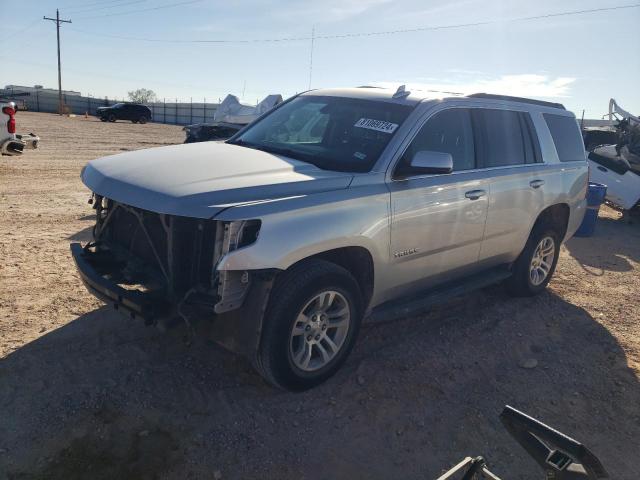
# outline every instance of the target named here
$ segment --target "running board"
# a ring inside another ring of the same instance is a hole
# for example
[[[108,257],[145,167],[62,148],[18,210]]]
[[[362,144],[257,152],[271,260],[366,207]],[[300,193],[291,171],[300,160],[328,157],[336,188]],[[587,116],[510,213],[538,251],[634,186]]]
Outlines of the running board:
[[[496,284],[510,277],[512,272],[506,267],[500,267],[475,274],[464,279],[446,283],[420,293],[385,303],[375,308],[365,320],[366,323],[379,323],[414,315],[425,312],[428,308],[454,298],[482,288]]]

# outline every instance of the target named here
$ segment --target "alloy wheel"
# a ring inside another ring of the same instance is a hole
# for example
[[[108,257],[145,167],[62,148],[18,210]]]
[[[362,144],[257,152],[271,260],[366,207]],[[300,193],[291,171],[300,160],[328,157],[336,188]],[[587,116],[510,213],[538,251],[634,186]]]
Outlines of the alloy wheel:
[[[530,263],[529,272],[531,283],[535,286],[542,284],[548,276],[553,264],[555,253],[555,242],[553,238],[549,236],[545,236],[538,244],[535,250]]]
[[[300,370],[310,372],[318,370],[325,366],[338,354],[345,342],[348,333],[351,316],[349,303],[341,293],[331,290],[327,290],[316,295],[302,308],[295,320],[289,339],[289,351],[292,362]]]

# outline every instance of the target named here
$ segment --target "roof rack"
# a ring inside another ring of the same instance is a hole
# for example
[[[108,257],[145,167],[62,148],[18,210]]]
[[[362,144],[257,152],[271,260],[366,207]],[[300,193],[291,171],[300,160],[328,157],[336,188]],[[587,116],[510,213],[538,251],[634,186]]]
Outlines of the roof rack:
[[[553,102],[549,102],[538,100],[520,97],[502,95],[483,93],[476,93],[467,96],[473,98],[478,98],[498,100],[511,101],[536,105],[565,110],[567,109],[562,104]]]

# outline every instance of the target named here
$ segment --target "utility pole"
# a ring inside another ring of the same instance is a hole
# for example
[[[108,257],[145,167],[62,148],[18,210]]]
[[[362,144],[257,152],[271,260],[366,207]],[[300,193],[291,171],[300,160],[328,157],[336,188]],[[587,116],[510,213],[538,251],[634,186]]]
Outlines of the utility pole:
[[[57,48],[58,70],[58,79],[59,101],[59,114],[62,115],[63,113],[63,107],[61,77],[61,67],[60,44],[60,23],[72,23],[71,20],[61,20],[59,15],[59,11],[60,10],[56,9],[56,18],[43,17],[44,20],[54,21],[56,23],[57,31]]]
[[[309,75],[309,79],[308,90],[312,89],[311,88],[312,77],[313,63],[314,42],[315,38],[315,25],[314,27],[313,25],[311,34],[310,53]]]

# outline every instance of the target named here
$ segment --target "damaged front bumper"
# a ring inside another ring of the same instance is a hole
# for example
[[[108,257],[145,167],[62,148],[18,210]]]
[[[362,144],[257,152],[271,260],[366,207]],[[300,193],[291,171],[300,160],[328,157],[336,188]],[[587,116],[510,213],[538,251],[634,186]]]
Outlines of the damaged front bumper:
[[[25,149],[34,149],[38,148],[40,138],[32,133],[29,134],[15,135],[15,138],[10,138],[4,141],[0,146],[0,153],[3,155],[15,156],[22,155]]]
[[[159,318],[169,315],[171,310],[170,305],[161,299],[138,290],[129,290],[122,287],[108,277],[108,269],[105,269],[105,263],[99,254],[82,247],[80,243],[71,243],[70,247],[72,256],[81,279],[88,291],[101,300],[134,319],[138,318],[144,320],[146,324],[150,324]]]
[[[181,317],[187,320],[190,325],[198,325],[198,331],[204,331],[206,336],[230,351],[246,356],[254,364],[261,337],[263,320],[273,283],[278,272],[274,270],[255,271],[251,273],[251,282],[244,300],[239,307],[216,314],[215,303],[210,297],[195,294],[191,296],[187,294],[179,304],[175,304],[157,292],[148,292],[124,288],[110,277],[110,259],[101,258],[100,252],[95,252],[79,243],[72,243],[70,247],[72,256],[81,279],[88,291],[101,300],[132,319],[142,319],[148,326],[165,320],[170,325],[174,319]]]

